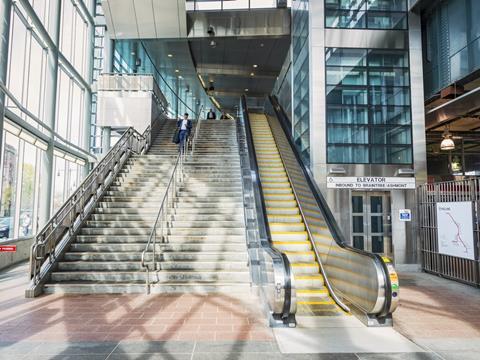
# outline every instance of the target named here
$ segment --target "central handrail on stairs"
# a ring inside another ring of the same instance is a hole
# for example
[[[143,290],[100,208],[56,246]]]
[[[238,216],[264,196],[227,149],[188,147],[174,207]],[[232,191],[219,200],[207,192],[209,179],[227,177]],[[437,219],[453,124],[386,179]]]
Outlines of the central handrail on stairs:
[[[201,124],[201,114],[204,107],[204,105],[203,104],[200,108],[200,109],[197,116],[198,116],[196,123],[194,134],[190,142],[191,150],[191,155],[193,155],[195,151],[196,143],[198,136]]]
[[[36,236],[30,252],[30,275],[31,281],[25,292],[26,298],[38,296],[42,291],[43,285],[47,280],[57,261],[63,254],[93,209],[108,187],[115,178],[131,154],[143,154],[148,150],[157,127],[149,126],[142,135],[131,127],[126,130],[117,142],[104,157],[94,168],[76,190],[53,216]]]
[[[183,150],[180,151],[176,159],[174,167],[169,179],[164,195],[154,223],[151,230],[147,244],[141,256],[141,266],[146,272],[146,286],[147,294],[150,294],[150,289],[151,285],[150,280],[150,265],[154,265],[152,270],[159,270],[157,265],[156,258],[157,253],[156,249],[157,243],[157,233],[159,232],[162,243],[164,243],[165,230],[168,218],[168,208],[169,204],[173,204],[176,197],[178,182],[183,182],[184,178],[184,162],[187,150],[187,141],[185,141]],[[146,258],[148,253],[151,253],[151,258],[148,262]]]

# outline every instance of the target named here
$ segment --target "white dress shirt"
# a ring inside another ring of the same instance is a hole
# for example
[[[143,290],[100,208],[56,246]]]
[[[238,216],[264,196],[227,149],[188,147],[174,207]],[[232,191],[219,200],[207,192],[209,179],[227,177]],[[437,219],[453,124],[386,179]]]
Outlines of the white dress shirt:
[[[182,122],[180,130],[187,130],[187,128],[188,120],[182,119]]]

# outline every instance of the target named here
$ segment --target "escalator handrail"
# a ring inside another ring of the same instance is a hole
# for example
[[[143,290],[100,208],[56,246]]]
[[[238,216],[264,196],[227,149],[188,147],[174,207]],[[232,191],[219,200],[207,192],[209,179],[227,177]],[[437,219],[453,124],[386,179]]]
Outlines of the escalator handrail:
[[[291,131],[287,124],[287,116],[275,96],[268,96],[269,100],[273,108],[281,126],[291,147],[297,161],[305,177],[307,183],[323,215],[334,240],[340,247],[370,258],[375,262],[378,267],[382,269],[385,288],[385,303],[382,310],[379,315],[386,316],[390,311],[392,293],[392,289],[388,270],[386,265],[380,255],[355,248],[347,244],[340,230],[337,222],[326,201],[322,195],[320,190],[317,185],[310,170],[307,168],[302,160],[297,148],[292,139]]]
[[[255,147],[254,147],[252,130],[251,129],[246,98],[243,94],[241,98],[241,104],[245,126],[246,139],[250,164],[250,169],[254,172],[256,177],[252,183],[255,195],[255,203],[260,237],[263,247],[266,245],[271,252],[270,255],[274,255],[283,262],[285,271],[285,282],[284,286],[285,292],[285,300],[284,302],[282,318],[287,319],[289,318],[292,299],[292,275],[290,271],[290,263],[286,255],[281,252],[272,245],[272,240],[267,215],[266,205],[264,199],[263,189],[259,177],[259,171]],[[266,243],[262,241],[266,239]]]

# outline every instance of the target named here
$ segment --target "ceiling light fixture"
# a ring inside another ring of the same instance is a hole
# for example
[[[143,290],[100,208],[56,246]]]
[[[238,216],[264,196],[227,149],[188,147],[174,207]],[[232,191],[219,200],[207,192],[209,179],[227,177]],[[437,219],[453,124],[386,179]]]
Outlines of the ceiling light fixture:
[[[166,55],[171,58],[172,57],[174,56],[171,54]]]
[[[180,72],[179,69],[176,69],[175,72],[178,73]]]
[[[254,64],[253,67],[256,68],[259,66],[256,64]]]
[[[450,134],[448,124],[445,128],[444,135],[443,133],[443,138],[440,144],[440,149],[443,151],[455,150],[455,144],[452,138],[452,135]]]
[[[256,75],[252,72],[250,74],[250,76],[254,77],[252,76]]]
[[[248,92],[250,90],[247,88],[243,91]]]

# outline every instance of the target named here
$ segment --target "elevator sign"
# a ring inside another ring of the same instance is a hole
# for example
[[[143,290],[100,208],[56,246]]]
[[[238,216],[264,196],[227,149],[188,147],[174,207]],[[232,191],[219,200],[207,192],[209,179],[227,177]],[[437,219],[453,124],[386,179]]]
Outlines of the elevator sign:
[[[395,177],[327,177],[327,188],[338,189],[370,190],[390,190],[411,189],[415,189],[415,178]]]

